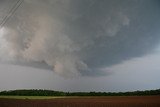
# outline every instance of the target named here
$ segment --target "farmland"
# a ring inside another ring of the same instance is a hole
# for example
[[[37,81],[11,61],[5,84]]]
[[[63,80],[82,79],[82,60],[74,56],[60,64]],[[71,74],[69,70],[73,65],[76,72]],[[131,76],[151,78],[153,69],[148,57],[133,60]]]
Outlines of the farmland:
[[[35,96],[35,99],[34,96],[26,97],[25,99],[25,96],[21,96],[21,99],[20,97],[14,98],[12,96],[8,97],[1,96],[0,99],[0,107],[160,107],[160,96],[103,96],[105,97],[101,96],[80,97],[56,97],[48,97]]]
[[[160,107],[160,89],[155,90],[138,91],[130,92],[83,92],[63,92],[51,90],[14,90],[4,91],[0,92],[0,107]]]

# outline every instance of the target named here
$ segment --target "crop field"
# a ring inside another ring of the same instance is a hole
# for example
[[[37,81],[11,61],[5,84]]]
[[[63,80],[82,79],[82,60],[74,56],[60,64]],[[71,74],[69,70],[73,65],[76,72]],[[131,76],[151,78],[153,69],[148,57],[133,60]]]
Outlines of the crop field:
[[[99,97],[39,97],[41,96],[35,97],[35,98],[31,96],[32,97],[24,97],[26,96],[19,97],[15,97],[9,96],[11,97],[6,97],[2,96],[1,98],[0,96],[0,107],[160,107],[160,96],[123,96]]]
[[[2,98],[9,99],[51,99],[64,98],[68,98],[70,97],[60,96],[0,96],[0,99],[4,99]],[[73,98],[72,96],[71,98]]]

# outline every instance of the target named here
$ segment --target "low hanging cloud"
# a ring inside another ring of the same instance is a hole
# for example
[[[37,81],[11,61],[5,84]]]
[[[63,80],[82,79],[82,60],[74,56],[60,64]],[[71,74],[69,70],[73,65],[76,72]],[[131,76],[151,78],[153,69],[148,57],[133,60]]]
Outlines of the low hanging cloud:
[[[126,1],[119,3],[113,2],[112,0],[108,1],[88,0],[84,0],[80,1],[76,0],[45,0],[47,1],[39,0],[24,0],[23,3],[12,17],[0,31],[0,57],[1,61],[10,62],[16,64],[29,65],[26,63],[30,63],[34,67],[35,63],[40,63],[45,66],[46,64],[48,69],[52,68],[53,71],[61,75],[65,76],[88,75],[99,75],[104,74],[100,69],[104,67],[112,65],[128,59],[146,54],[152,48],[156,45],[158,36],[156,34],[153,38],[149,38],[153,31],[148,23],[144,24],[149,20],[150,23],[155,23],[154,20],[150,20],[151,17],[146,17],[147,14],[138,17],[141,18],[147,18],[140,24],[139,21],[134,19],[138,15],[147,10],[141,10],[139,13],[131,14],[132,10],[131,4],[123,6]],[[135,7],[138,3],[137,1],[133,1]],[[147,34],[148,29],[150,30],[150,34]],[[142,26],[142,28],[137,29],[138,26]],[[142,31],[144,26],[146,31]],[[113,7],[109,7],[112,3]],[[148,4],[144,4],[144,6],[148,6]],[[153,12],[152,8],[150,7]]]

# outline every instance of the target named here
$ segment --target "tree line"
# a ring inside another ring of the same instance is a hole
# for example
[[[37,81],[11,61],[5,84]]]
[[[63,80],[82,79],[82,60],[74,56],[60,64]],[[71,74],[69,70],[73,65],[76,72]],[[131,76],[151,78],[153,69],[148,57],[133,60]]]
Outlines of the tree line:
[[[129,92],[68,92],[56,91],[50,90],[34,89],[27,90],[23,89],[25,90],[17,90],[1,91],[0,93],[1,97],[3,95],[7,96],[8,95],[13,95],[17,96],[15,95],[22,96],[137,96],[152,95],[160,95],[160,89],[154,90],[137,91]]]

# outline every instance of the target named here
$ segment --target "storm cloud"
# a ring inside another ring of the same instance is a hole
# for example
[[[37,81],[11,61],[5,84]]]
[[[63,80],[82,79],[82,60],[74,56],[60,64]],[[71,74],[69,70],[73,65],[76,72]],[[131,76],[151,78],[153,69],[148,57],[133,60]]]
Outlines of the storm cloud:
[[[89,75],[90,76],[106,75],[110,73],[109,71],[103,73],[103,68],[109,67],[127,60],[137,57],[144,56],[151,53],[157,45],[159,43],[160,37],[158,34],[158,30],[160,26],[160,14],[160,9],[158,0],[122,0],[124,1],[116,0],[47,0],[25,0],[22,4],[7,22],[0,30],[0,56],[1,62],[13,63],[14,64],[27,65],[39,68],[38,64],[43,68],[50,70],[52,69],[55,72],[61,75],[66,76]],[[4,7],[0,7],[0,22],[9,10],[9,7],[4,10]],[[9,2],[9,0],[2,0],[0,3],[12,6],[14,3]]]

